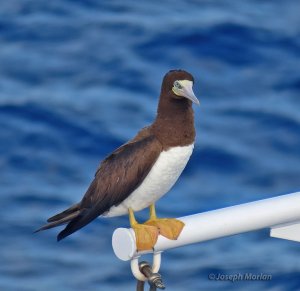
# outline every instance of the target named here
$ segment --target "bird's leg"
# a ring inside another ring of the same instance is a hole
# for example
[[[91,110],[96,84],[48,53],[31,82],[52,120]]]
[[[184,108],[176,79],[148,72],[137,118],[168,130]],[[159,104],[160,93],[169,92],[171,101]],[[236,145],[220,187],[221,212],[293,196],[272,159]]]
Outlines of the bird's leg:
[[[135,218],[133,210],[130,208],[128,209],[129,213],[129,219],[131,228],[133,229],[135,233],[136,241],[137,251],[152,250],[154,247],[157,241],[158,237],[158,231],[157,227],[149,225],[141,224],[138,223]]]
[[[171,218],[157,218],[154,204],[150,205],[150,218],[149,220],[145,222],[145,224],[150,226],[154,226],[158,228],[160,234],[165,237],[172,240],[176,240],[179,236],[184,226],[183,222],[177,219]]]

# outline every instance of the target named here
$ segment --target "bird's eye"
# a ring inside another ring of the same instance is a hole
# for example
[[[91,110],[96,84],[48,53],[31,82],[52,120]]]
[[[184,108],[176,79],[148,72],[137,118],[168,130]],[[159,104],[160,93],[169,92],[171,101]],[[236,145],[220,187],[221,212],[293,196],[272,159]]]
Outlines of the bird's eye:
[[[177,81],[175,81],[173,85],[175,86],[173,87],[176,87],[178,89],[182,89],[183,88],[181,84]]]

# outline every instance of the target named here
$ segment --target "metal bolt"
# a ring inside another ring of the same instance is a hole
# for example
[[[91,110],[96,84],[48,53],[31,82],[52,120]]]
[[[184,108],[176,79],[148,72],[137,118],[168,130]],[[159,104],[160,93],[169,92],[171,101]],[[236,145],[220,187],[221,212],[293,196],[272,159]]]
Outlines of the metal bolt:
[[[150,291],[153,291],[157,289],[155,288],[164,289],[165,289],[165,287],[162,281],[161,275],[158,273],[154,273],[153,274],[152,269],[148,262],[143,261],[139,263],[139,265],[140,271],[143,273],[148,280],[150,287]]]

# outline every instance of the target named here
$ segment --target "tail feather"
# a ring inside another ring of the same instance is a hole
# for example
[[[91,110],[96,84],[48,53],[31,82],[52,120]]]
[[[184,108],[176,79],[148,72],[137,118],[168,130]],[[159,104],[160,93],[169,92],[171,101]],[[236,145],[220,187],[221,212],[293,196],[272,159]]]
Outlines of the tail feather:
[[[71,207],[62,212],[51,217],[46,221],[48,222],[52,222],[60,220],[63,218],[64,218],[70,214],[74,213],[74,212],[79,210],[80,208],[80,207],[79,203],[72,205]]]
[[[43,226],[34,232],[37,232],[52,228],[58,226],[68,223],[77,217],[80,216],[81,213],[80,206],[79,204],[75,204],[66,210],[48,219],[47,222],[49,222],[49,223]]]
[[[99,209],[97,207],[86,209],[88,208],[81,208],[80,204],[75,204],[66,210],[52,217],[47,220],[49,223],[43,226],[34,232],[46,230],[60,225],[67,224],[67,226],[58,234],[57,238],[58,242],[76,231],[80,229],[99,216],[103,212],[99,212]]]
[[[95,209],[88,209],[90,210],[84,209],[82,209],[82,210],[78,216],[70,221],[64,230],[59,233],[57,237],[58,242],[76,231],[80,229],[89,223],[97,217],[99,216],[99,211],[98,213],[97,208],[93,208]]]
[[[35,233],[41,231],[48,229],[65,224],[69,222],[73,219],[77,217],[80,213],[80,211],[79,210],[72,213],[59,220],[51,222],[43,226],[37,230],[36,229]]]

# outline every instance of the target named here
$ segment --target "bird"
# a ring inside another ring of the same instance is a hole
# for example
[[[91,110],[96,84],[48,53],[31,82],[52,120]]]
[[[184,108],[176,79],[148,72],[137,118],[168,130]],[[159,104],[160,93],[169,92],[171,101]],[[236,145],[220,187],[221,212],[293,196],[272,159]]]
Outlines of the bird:
[[[157,218],[155,203],[172,188],[184,169],[193,151],[195,139],[195,135],[193,103],[199,105],[200,103],[193,91],[194,79],[190,73],[184,70],[178,69],[168,71],[163,78],[156,116],[152,124],[141,129],[136,136],[109,154],[100,164],[91,183],[81,201],[73,205],[64,211],[49,218],[46,224],[40,228],[36,232],[67,224],[65,228],[57,235],[58,242],[80,229],[98,217],[112,217],[124,215],[129,215],[129,223],[135,234],[137,251],[153,250],[159,235],[175,241],[179,236],[184,227],[184,222],[174,218]],[[139,211],[149,207],[149,219],[143,223],[136,222],[135,212]]]

